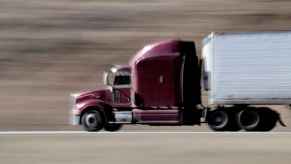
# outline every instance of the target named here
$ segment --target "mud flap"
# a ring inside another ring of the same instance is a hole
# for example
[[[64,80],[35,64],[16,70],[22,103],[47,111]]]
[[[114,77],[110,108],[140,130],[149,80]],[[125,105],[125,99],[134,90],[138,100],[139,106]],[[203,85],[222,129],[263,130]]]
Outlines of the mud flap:
[[[278,112],[278,122],[279,122],[281,126],[286,127],[287,127],[285,123],[283,121],[280,114]]]

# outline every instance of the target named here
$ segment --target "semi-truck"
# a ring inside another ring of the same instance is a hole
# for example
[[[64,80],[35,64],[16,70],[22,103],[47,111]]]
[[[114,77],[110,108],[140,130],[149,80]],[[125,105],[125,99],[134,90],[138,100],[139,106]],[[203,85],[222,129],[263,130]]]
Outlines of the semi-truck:
[[[107,131],[117,131],[125,124],[141,124],[161,126],[169,125],[174,126],[189,126],[200,125],[204,123],[208,124],[209,128],[215,131],[271,131],[278,123],[285,126],[278,111],[270,108],[274,105],[291,105],[291,32],[285,32],[256,32],[234,33],[211,33],[203,39],[201,55],[197,55],[195,42],[180,40],[167,40],[147,45],[135,54],[126,65],[114,65],[104,73],[104,81],[105,87],[91,91],[71,94],[71,124],[82,126],[86,131],[93,132],[103,129]],[[202,93],[208,93],[206,104],[201,100],[206,98]]]

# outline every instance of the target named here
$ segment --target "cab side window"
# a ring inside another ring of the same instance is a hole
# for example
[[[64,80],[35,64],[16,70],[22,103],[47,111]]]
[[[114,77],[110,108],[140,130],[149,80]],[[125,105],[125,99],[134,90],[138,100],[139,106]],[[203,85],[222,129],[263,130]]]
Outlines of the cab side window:
[[[131,76],[123,76],[119,75],[121,76],[116,76],[115,78],[114,85],[130,85],[131,82],[130,77]]]

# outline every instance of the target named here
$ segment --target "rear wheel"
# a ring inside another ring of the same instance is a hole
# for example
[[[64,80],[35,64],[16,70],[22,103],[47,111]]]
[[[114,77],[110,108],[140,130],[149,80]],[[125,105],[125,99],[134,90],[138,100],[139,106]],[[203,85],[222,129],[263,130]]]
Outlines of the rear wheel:
[[[238,118],[238,122],[242,129],[246,130],[247,131],[255,131],[259,129],[260,127],[259,125],[261,120],[261,116],[258,110],[251,109],[253,110],[244,110],[240,112],[239,111]]]
[[[84,129],[85,130],[91,132],[97,131],[101,130],[104,126],[104,120],[100,111],[95,110],[92,110],[85,112],[82,117],[81,120],[82,125]]]
[[[208,117],[207,119],[209,128],[215,131],[238,131],[241,129],[239,125],[237,124],[236,115],[237,114],[236,110],[227,110],[224,108],[220,108],[222,109],[218,109],[209,112]]]
[[[262,107],[263,108],[252,108],[246,109],[242,111],[238,114],[238,122],[242,129],[246,130],[247,131],[269,131],[273,129],[276,125],[277,122],[279,118],[279,114],[271,109]]]
[[[270,131],[274,128],[275,128],[276,125],[278,120],[279,120],[279,114],[276,112],[270,109],[266,108],[262,109],[264,110],[261,110],[262,119],[262,123],[261,126],[260,131]]]

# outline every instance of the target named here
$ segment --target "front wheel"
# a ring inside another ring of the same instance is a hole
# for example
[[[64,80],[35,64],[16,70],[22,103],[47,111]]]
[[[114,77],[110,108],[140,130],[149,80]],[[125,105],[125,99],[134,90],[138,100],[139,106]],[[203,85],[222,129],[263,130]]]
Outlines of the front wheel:
[[[85,130],[91,132],[97,131],[101,130],[104,126],[104,120],[100,111],[94,110],[90,110],[83,114],[82,119],[81,117],[81,122],[84,129]]]

